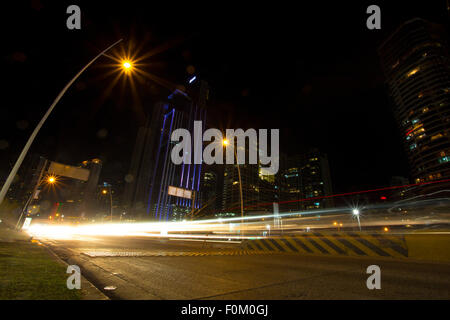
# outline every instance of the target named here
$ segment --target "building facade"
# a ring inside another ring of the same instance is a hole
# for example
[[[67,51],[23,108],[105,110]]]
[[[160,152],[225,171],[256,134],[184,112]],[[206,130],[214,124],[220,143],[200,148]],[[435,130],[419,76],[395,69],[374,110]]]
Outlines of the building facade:
[[[277,192],[275,182],[275,175],[265,176],[261,175],[261,166],[258,164],[240,164],[239,167],[242,183],[242,197],[245,214],[269,212],[272,212],[272,203],[278,201]],[[238,169],[236,165],[224,164],[222,202],[222,212],[227,213],[240,213],[241,204]]]
[[[280,186],[280,210],[287,211],[298,211],[325,208],[334,206],[334,200],[328,196],[332,195],[332,187],[328,159],[327,155],[319,152],[316,148],[304,154],[294,155],[285,157],[282,162],[282,168],[280,172],[279,182]]]
[[[444,27],[421,19],[416,18],[405,22],[382,43],[378,50],[389,93],[402,137],[404,148],[408,158],[411,178],[414,183],[418,183],[444,179],[450,177],[450,74],[448,38]]]

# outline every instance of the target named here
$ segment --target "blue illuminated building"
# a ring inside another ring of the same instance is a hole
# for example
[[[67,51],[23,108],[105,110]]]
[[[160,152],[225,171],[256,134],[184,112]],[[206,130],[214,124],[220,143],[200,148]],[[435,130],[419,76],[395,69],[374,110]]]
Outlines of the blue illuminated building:
[[[174,145],[170,140],[173,131],[179,128],[189,129],[193,140],[193,129],[194,121],[202,121],[204,126],[206,122],[206,102],[208,98],[208,84],[204,81],[195,81],[186,93],[176,89],[163,101],[156,104],[144,127],[140,128],[138,134],[133,154],[129,173],[126,177],[126,186],[124,194],[124,201],[126,209],[132,216],[161,221],[181,220],[191,211],[193,206],[198,209],[201,205],[201,186],[202,164],[185,164],[175,165],[171,160],[171,151]],[[192,199],[179,198],[168,194],[169,185],[195,191],[196,196],[193,204]]]

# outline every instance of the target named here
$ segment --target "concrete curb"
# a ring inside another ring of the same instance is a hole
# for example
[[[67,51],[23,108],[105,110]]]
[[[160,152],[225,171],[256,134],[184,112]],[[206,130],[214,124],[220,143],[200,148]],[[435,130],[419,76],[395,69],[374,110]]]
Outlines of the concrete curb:
[[[408,257],[415,259],[421,260],[434,261],[445,262],[450,263],[450,234],[439,233],[429,234],[415,233],[417,234],[409,234],[405,235],[405,241],[408,246]]]
[[[450,263],[450,234],[412,234],[400,235],[381,233],[341,232],[328,233],[312,232],[298,235],[281,236],[275,237],[254,239],[244,241],[241,245],[242,249],[255,251],[277,253],[326,255],[372,257],[407,259],[433,261]]]

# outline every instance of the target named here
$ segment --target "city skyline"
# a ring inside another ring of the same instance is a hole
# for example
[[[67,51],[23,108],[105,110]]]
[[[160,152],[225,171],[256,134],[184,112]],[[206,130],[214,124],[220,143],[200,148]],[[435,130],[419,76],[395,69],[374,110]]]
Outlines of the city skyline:
[[[280,127],[282,151],[292,155],[316,147],[329,155],[334,191],[343,192],[386,185],[392,176],[408,176],[408,170],[404,165],[405,155],[401,148],[401,139],[392,114],[380,69],[376,48],[386,36],[403,22],[403,16],[398,16],[395,21],[384,20],[382,30],[360,48],[365,53],[370,50],[369,60],[376,59],[372,71],[359,74],[354,67],[343,73],[339,70],[346,67],[345,57],[329,75],[323,76],[327,65],[332,65],[322,56],[313,59],[312,53],[324,50],[320,45],[310,53],[291,59],[293,53],[286,51],[289,62],[294,62],[295,67],[285,88],[268,81],[249,78],[248,71],[231,79],[247,78],[248,89],[242,85],[242,81],[223,83],[224,79],[230,79],[230,71],[224,70],[251,61],[249,55],[244,49],[237,55],[231,55],[230,65],[222,64],[224,69],[218,73],[225,76],[219,82],[206,62],[200,62],[206,52],[218,47],[216,41],[206,46],[198,43],[207,33],[192,37],[188,36],[172,44],[155,59],[155,64],[167,65],[165,69],[173,72],[167,74],[177,81],[171,81],[177,85],[186,84],[193,74],[207,81],[211,79],[211,103],[208,107],[209,124],[225,128]],[[40,134],[41,143],[33,149],[37,152],[63,162],[77,156],[81,159],[99,157],[104,161],[103,179],[122,179],[127,174],[134,137],[143,120],[142,115],[149,111],[155,102],[171,91],[156,83],[147,83],[139,90],[141,97],[140,109],[133,104],[139,105],[131,95],[115,101],[104,97],[104,88],[87,90],[86,86],[89,81],[87,75],[85,80],[81,78],[64,103],[68,106],[63,106]],[[13,161],[21,145],[20,141],[33,126],[34,111],[27,111],[28,115],[16,115],[15,120],[5,124],[5,128],[11,128],[15,135],[2,138],[8,144],[1,151],[5,156],[1,158],[5,163]],[[10,52],[8,57],[11,67],[20,68],[30,59],[41,56],[23,51]],[[79,114],[78,109],[88,96],[94,98],[94,107]],[[372,36],[368,31],[361,35],[354,33],[343,39],[349,45],[352,37],[360,40]],[[269,70],[261,69],[259,73],[266,73],[269,81],[273,75],[269,66],[279,63],[280,52],[268,66]],[[48,99],[53,92],[47,87],[38,88],[42,99]],[[320,72],[311,73],[308,69],[308,58],[312,58]],[[344,80],[351,74],[362,77],[364,85],[355,85],[355,80]],[[279,109],[293,114],[287,120],[282,112],[267,117],[268,113]],[[290,92],[293,85],[299,86],[299,102]],[[436,7],[429,9],[428,14],[438,20],[440,16]],[[404,15],[414,16],[419,11],[412,6]],[[46,10],[44,5],[41,9],[29,8],[30,15]],[[86,129],[73,135],[74,128],[83,127],[88,122]],[[377,124],[384,122],[383,132],[377,132]],[[328,93],[328,101],[323,101],[320,91]],[[81,63],[79,57],[69,57],[73,62]],[[298,52],[300,48],[291,42],[290,47]],[[349,27],[356,21],[351,20],[342,26]],[[243,38],[238,36],[236,42],[242,45]],[[75,152],[66,147],[67,143],[72,144]],[[370,145],[379,145],[377,153]],[[260,91],[274,92],[268,96]],[[231,115],[236,115],[234,121],[230,122]],[[348,16],[359,8],[355,6]],[[177,35],[173,30],[164,30],[170,33]],[[259,105],[261,99],[269,101]],[[2,112],[15,112],[9,108]],[[361,136],[365,136],[366,141],[362,143]],[[233,32],[227,38],[240,33]],[[127,116],[126,108],[132,109]],[[276,53],[271,48],[268,54]],[[91,72],[96,77],[97,69]],[[339,90],[346,92],[342,97]],[[198,50],[208,48],[204,53]],[[116,152],[119,145],[122,152]],[[359,157],[366,161],[356,161]],[[335,131],[340,135],[329,134]],[[249,64],[253,69],[257,65]],[[391,10],[399,10],[394,6]],[[287,106],[280,109],[279,105]],[[64,125],[57,124],[62,121]]]
[[[135,1],[74,1],[26,0],[5,3],[1,24],[5,48],[2,52],[3,91],[0,116],[0,300],[51,300],[60,305],[63,300],[100,300],[94,311],[130,314],[136,310],[108,300],[145,300],[138,305],[170,319],[255,317],[286,318],[286,312],[303,316],[305,309],[299,300],[307,300],[313,316],[326,312],[362,316],[352,308],[328,308],[322,300],[397,300],[414,300],[412,309],[397,305],[401,317],[420,308],[437,315],[437,308],[422,308],[417,300],[450,300],[450,0],[413,3],[407,0],[284,2],[268,3],[243,1],[211,2]],[[84,306],[74,311],[87,314]],[[36,307],[22,309],[36,313]]]

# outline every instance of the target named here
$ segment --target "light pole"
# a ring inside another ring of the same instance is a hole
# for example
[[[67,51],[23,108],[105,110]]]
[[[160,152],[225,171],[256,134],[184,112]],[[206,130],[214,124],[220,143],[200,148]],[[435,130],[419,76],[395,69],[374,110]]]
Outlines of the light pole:
[[[269,235],[270,238],[270,226],[268,223],[266,226],[266,229],[268,229]]]
[[[240,195],[241,213],[241,223],[242,237],[244,233],[243,227],[244,219],[243,221],[244,215],[243,202],[243,198],[242,183],[240,170],[236,149],[233,145],[233,147],[236,160],[236,164],[238,172],[239,183],[240,191]],[[225,139],[223,140],[223,144],[225,147],[229,144],[229,140]]]
[[[0,192],[0,204],[2,203],[6,194],[9,189],[11,184],[27,153],[31,145],[42,126],[56,105],[68,89],[83,72],[93,63],[100,57],[112,48],[123,40],[122,38],[111,45],[95,57],[76,74],[66,85],[58,95],[40,121],[32,133],[27,142],[15,164],[11,171]],[[126,69],[132,68],[130,62],[125,62],[122,66]]]
[[[360,216],[359,218],[360,212],[359,210],[355,208],[352,212],[354,216],[356,216],[358,223],[359,229],[361,232]]]
[[[110,211],[111,223],[113,220],[113,208],[112,193],[111,184],[108,185],[109,190],[110,202]],[[102,194],[106,195],[108,192],[108,190],[107,189],[103,189],[102,192]]]
[[[16,229],[20,231],[21,225],[21,221],[24,214],[24,213],[28,211],[28,207],[31,202],[32,202],[36,195],[36,193],[39,187],[44,180],[42,178],[46,168],[48,160],[46,159],[45,159],[37,180],[36,185],[35,185],[29,198],[25,204],[24,208],[23,208],[18,220],[16,224]],[[54,176],[50,176],[46,179],[48,184],[52,184],[56,183],[56,177]]]

